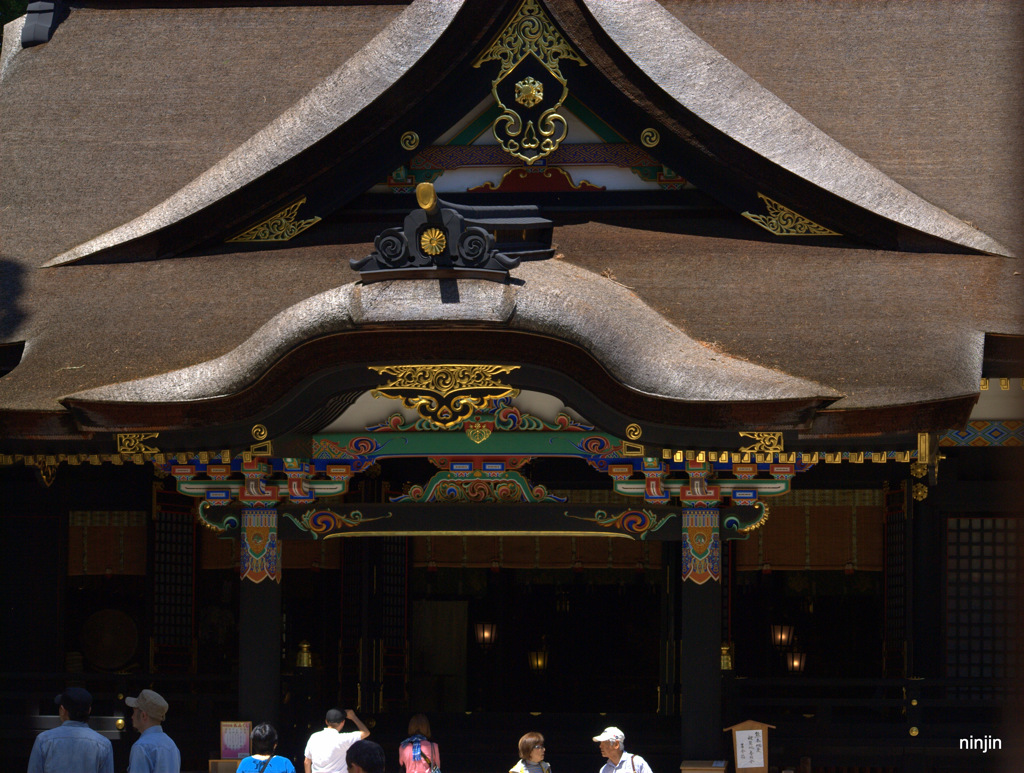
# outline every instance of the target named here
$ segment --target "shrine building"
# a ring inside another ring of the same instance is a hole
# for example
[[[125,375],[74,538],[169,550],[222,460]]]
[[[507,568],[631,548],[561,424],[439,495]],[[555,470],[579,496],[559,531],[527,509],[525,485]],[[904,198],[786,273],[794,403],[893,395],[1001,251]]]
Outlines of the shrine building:
[[[1019,3],[684,0],[182,0],[39,0],[5,24],[0,52],[0,523],[4,542],[3,729],[14,767],[26,764],[35,733],[57,723],[52,696],[73,683],[94,693],[92,725],[112,739],[120,770],[135,738],[123,697],[154,688],[171,704],[164,727],[182,750],[183,770],[222,770],[221,722],[274,722],[294,763],[329,707],[354,708],[392,759],[412,713],[428,713],[449,773],[511,768],[522,733],[543,732],[555,773],[595,771],[603,762],[591,737],[613,724],[658,773],[734,756],[730,728],[748,720],[769,725],[764,767],[899,773],[1019,770],[1023,524],[1018,487],[1024,463],[1024,361],[1022,176],[1024,9]]]

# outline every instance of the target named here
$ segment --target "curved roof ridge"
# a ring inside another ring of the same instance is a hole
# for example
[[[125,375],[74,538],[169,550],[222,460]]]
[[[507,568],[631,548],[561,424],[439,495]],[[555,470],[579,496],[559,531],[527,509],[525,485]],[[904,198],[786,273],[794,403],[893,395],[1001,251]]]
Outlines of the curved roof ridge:
[[[136,218],[66,251],[42,265],[49,267],[70,263],[102,250],[157,231],[201,210],[307,150],[366,107],[397,81],[434,43],[447,28],[466,0],[416,0],[377,35],[355,56],[349,59],[287,110],[216,164],[159,204]],[[409,41],[407,46],[392,46],[395,39]]]
[[[709,402],[748,400],[820,399],[827,402],[840,398],[842,394],[824,385],[715,351],[684,333],[624,287],[561,260],[524,264],[513,271],[514,281],[508,285],[480,279],[458,280],[458,303],[443,295],[436,280],[416,279],[384,281],[368,285],[348,284],[313,296],[279,313],[231,351],[218,358],[164,374],[87,390],[68,396],[76,400],[123,402],[174,402],[213,399],[242,390],[259,380],[285,353],[313,339],[330,334],[406,324],[410,322],[457,325],[465,323],[495,325],[495,337],[503,331],[534,332],[576,344],[587,351],[622,385],[648,395],[680,401]]]
[[[990,237],[910,191],[822,131],[711,46],[655,0],[581,0],[603,31],[651,80],[680,105],[717,130],[793,174],[856,205],[901,225],[977,251],[1012,257],[1012,252]],[[649,45],[652,40],[660,41],[657,47]]]

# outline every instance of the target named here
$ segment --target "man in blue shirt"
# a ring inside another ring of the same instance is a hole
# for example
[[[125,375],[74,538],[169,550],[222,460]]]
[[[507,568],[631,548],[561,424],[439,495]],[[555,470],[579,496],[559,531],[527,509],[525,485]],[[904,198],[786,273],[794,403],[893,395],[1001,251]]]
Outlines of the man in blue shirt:
[[[165,719],[168,708],[166,700],[154,691],[144,688],[137,697],[128,697],[124,699],[128,706],[133,708],[132,723],[134,728],[140,732],[140,737],[131,748],[128,769],[129,773],[180,773],[180,753],[173,741],[163,731],[161,724]]]
[[[72,770],[84,773],[113,773],[114,768],[111,741],[88,727],[87,720],[91,711],[92,695],[83,688],[71,687],[55,698],[62,725],[38,734],[33,745],[28,766],[28,773],[61,773]]]

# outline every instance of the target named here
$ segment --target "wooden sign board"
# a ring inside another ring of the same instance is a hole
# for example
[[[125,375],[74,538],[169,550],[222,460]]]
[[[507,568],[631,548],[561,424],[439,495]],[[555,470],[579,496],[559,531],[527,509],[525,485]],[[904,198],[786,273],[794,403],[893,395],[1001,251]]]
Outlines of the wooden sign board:
[[[250,756],[250,735],[252,727],[251,721],[221,721],[220,726],[220,758],[224,760],[238,760]]]
[[[768,773],[768,729],[775,729],[773,726],[749,720],[724,729],[732,733],[736,773]]]

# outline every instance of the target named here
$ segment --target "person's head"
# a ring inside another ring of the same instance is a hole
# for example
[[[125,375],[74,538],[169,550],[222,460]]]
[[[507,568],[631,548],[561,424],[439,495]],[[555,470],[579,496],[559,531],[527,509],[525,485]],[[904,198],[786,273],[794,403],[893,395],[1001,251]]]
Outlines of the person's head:
[[[272,755],[278,743],[278,734],[275,728],[270,724],[265,722],[257,725],[252,731],[250,737],[250,754]]]
[[[545,751],[543,736],[537,732],[527,732],[519,741],[518,748],[520,757],[523,761],[537,763],[543,760]]]
[[[325,725],[336,729],[340,728],[345,722],[345,714],[340,710],[336,708],[332,708],[326,712],[325,721]]]
[[[346,753],[346,765],[351,773],[385,773],[385,755],[381,746],[373,741],[363,739],[356,742],[350,746]]]
[[[624,751],[624,734],[618,727],[607,727],[602,733],[597,736],[593,737],[594,741],[599,743],[600,754],[605,757],[616,763],[621,757]]]
[[[140,733],[149,728],[160,724],[164,721],[168,708],[168,704],[166,700],[153,690],[143,689],[137,697],[126,697],[125,702],[128,706],[133,708],[132,724]]]
[[[78,687],[70,687],[56,697],[55,702],[58,706],[58,712],[61,717],[62,721],[73,721],[86,722],[91,711],[92,696],[86,689]]]
[[[410,719],[408,727],[408,735],[412,736],[418,734],[427,738],[431,738],[431,733],[428,719],[425,714],[420,713],[415,715]]]

